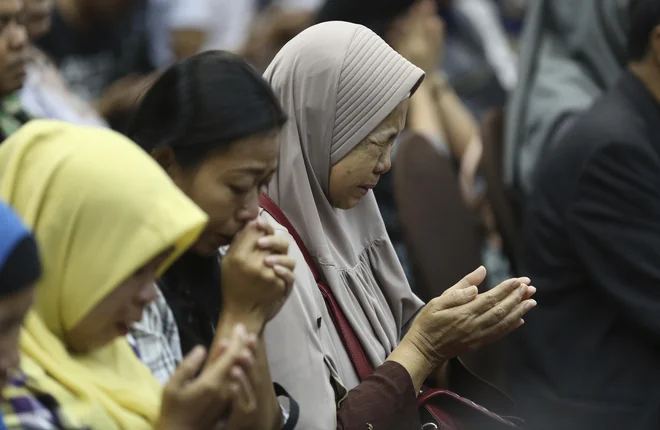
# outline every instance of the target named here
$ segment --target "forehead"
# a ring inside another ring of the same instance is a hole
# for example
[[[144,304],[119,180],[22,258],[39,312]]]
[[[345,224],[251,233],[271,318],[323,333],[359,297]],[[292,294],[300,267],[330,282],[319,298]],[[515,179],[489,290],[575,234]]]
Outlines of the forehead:
[[[370,133],[369,138],[390,138],[392,133],[400,133],[404,128],[409,104],[408,99],[405,99]]]
[[[216,153],[214,157],[209,161],[216,165],[221,165],[225,168],[242,168],[269,169],[277,167],[280,146],[279,143],[279,131],[271,131],[273,132],[260,133],[235,141],[227,148]]]
[[[23,0],[0,0],[0,16],[12,16],[20,13],[23,8]]]

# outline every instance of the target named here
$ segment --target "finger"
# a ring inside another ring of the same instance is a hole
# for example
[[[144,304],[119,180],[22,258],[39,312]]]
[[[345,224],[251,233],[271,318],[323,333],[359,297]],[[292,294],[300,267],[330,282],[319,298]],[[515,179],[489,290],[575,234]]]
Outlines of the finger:
[[[245,406],[249,407],[251,401],[249,392],[252,391],[252,385],[248,378],[247,373],[240,367],[236,366],[231,369],[230,377],[233,381],[238,383],[239,389],[239,393],[238,400],[242,402],[244,407]]]
[[[208,358],[207,362],[211,362],[215,360],[226,351],[229,345],[229,343],[227,339],[222,339],[215,343],[216,344],[214,349],[212,349],[211,353]]]
[[[268,235],[258,239],[257,244],[258,248],[262,250],[267,250],[272,252],[275,254],[281,254],[285,255],[288,253],[289,243],[288,238],[280,235]]]
[[[240,353],[237,357],[235,361],[235,365],[237,365],[246,370],[251,368],[255,362],[255,358],[252,350],[246,345],[246,347]]]
[[[474,324],[479,324],[478,328],[487,328],[497,324],[508,317],[511,313],[522,301],[527,292],[528,286],[523,284],[519,286],[517,290],[508,296],[481,315],[474,320]]]
[[[484,314],[513,293],[516,292],[521,285],[520,281],[516,278],[510,279],[503,282],[491,290],[481,294],[475,299],[473,303],[468,304],[472,309],[473,314],[478,315]],[[518,296],[518,300],[520,300],[522,296]]]
[[[466,288],[453,288],[448,290],[439,297],[433,300],[433,305],[438,309],[447,309],[466,304],[470,302],[476,298],[478,294],[478,288],[475,286],[471,286]]]
[[[283,255],[270,255],[265,257],[264,263],[269,267],[281,266],[288,269],[292,271],[295,269],[296,262],[295,258],[289,256]]]
[[[527,300],[515,306],[517,307],[504,319],[497,324],[489,328],[484,331],[484,341],[481,345],[497,340],[507,335],[524,324],[522,317],[537,305],[536,300]]]
[[[536,293],[537,289],[533,286],[528,286],[527,291],[523,298],[523,300],[527,300],[529,299]]]
[[[285,267],[278,265],[272,268],[276,274],[285,284],[284,288],[288,291],[289,286],[293,285],[294,281],[294,272],[289,269]]]
[[[250,252],[255,246],[256,241],[265,234],[257,227],[256,221],[251,221],[242,228],[235,236],[229,249],[228,254],[241,254],[245,252]]]
[[[248,336],[247,345],[253,354],[257,354],[258,343],[258,339],[256,334],[254,333],[249,333]]]
[[[228,343],[228,349],[214,361],[207,364],[207,366],[204,370],[204,377],[214,380],[220,383],[225,379],[227,374],[242,352],[246,347],[247,339],[247,332],[245,328],[242,324],[237,324],[234,329],[231,338]]]
[[[522,284],[530,285],[531,281],[530,278],[526,277],[521,277],[516,279]]]
[[[479,268],[467,275],[451,288],[455,287],[460,288],[467,288],[471,286],[479,286],[485,279],[487,272],[484,266],[480,266]]]
[[[179,365],[167,384],[176,387],[183,387],[185,383],[193,379],[197,374],[204,363],[206,356],[206,349],[201,346],[196,346],[183,360]]]
[[[261,218],[257,218],[255,222],[258,229],[264,233],[268,235],[273,235],[274,233],[274,227],[266,220]]]

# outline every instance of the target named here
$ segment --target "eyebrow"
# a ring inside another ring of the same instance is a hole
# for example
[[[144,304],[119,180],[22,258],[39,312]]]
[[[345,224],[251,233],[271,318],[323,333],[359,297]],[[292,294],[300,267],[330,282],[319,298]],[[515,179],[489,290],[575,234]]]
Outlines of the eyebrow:
[[[372,139],[381,142],[386,142],[391,140],[395,138],[400,133],[397,127],[389,127],[386,129],[380,130],[372,135]]]
[[[232,170],[235,172],[240,173],[244,173],[256,175],[262,175],[268,172],[270,172],[276,170],[276,168],[262,168],[246,167],[244,168],[239,168]]]

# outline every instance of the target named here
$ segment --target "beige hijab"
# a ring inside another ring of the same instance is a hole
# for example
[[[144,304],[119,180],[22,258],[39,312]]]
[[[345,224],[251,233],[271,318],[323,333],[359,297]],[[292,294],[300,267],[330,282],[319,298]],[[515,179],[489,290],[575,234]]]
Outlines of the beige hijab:
[[[379,366],[397,345],[406,326],[423,304],[412,292],[388,236],[373,193],[369,192],[357,206],[349,210],[333,209],[327,198],[330,169],[362,141],[405,99],[414,91],[423,78],[423,72],[402,57],[373,32],[363,26],[342,22],[328,22],[313,26],[290,41],[278,54],[265,73],[289,118],[283,131],[279,171],[267,189],[268,195],[278,204],[300,235],[361,341],[373,366]],[[278,342],[292,349],[291,354],[298,354],[309,349],[305,336],[292,337],[291,324],[298,324],[289,313],[289,327],[271,328],[267,333],[269,343]],[[280,372],[275,368],[273,372],[275,381],[280,376],[287,380],[281,381],[294,395],[317,389],[312,380],[297,380],[288,372]],[[337,365],[341,382],[349,389],[359,384],[355,373]],[[317,287],[313,282],[295,286],[297,295],[316,294]],[[336,336],[331,335],[333,345],[319,345],[347,357]],[[309,309],[293,310],[297,297],[281,311],[309,313]],[[326,359],[335,355],[330,351],[322,351]],[[317,323],[311,318],[305,323]]]

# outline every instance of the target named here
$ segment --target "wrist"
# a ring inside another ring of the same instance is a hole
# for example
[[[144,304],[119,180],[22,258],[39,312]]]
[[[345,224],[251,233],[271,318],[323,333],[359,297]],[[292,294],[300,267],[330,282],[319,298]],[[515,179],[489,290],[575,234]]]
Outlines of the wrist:
[[[419,392],[424,382],[437,366],[437,364],[421,351],[419,347],[406,336],[390,355],[387,360],[396,362],[403,366],[409,373],[415,387],[416,392]]]
[[[231,307],[227,307],[222,310],[219,320],[218,326],[216,331],[224,335],[231,336],[232,331],[236,324],[243,324],[249,333],[261,334],[265,326],[266,321],[265,317],[258,312],[238,310]]]

